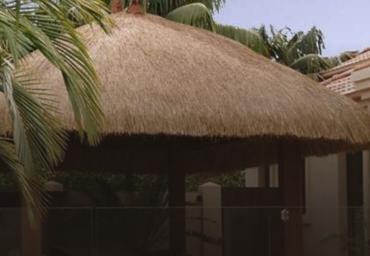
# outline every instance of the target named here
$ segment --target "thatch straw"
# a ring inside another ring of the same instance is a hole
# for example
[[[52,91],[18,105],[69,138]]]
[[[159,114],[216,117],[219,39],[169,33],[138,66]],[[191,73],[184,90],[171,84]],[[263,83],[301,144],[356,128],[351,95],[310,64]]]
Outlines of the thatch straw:
[[[101,79],[103,87],[102,102],[106,119],[104,134],[120,135],[124,134],[173,135],[200,137],[247,137],[266,136],[273,138],[297,138],[307,141],[333,141],[335,146],[344,145],[368,145],[370,141],[370,117],[361,107],[345,97],[336,94],[299,73],[256,54],[242,45],[230,40],[206,31],[174,23],[152,15],[134,15],[120,13],[113,15],[117,26],[110,37],[95,26],[83,26],[79,30],[87,44]],[[26,61],[37,77],[46,82],[59,99],[60,117],[68,131],[76,129],[74,119],[60,72],[56,69],[39,54],[35,52]],[[10,130],[10,124],[4,113],[4,101],[0,99],[0,122],[1,134]]]

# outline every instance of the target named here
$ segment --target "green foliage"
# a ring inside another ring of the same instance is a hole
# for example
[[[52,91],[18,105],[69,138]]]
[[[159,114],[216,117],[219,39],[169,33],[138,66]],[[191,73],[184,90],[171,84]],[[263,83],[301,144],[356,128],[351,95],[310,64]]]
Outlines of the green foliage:
[[[344,62],[349,60],[357,56],[360,53],[357,51],[348,51],[341,53],[338,57],[338,58],[340,62]]]
[[[241,172],[234,172],[236,173],[224,174],[217,174],[219,175],[210,174],[206,175],[202,174],[195,174],[187,176],[186,181],[186,190],[190,192],[191,191],[198,191],[198,187],[203,184],[207,182],[212,182],[217,184],[223,187],[245,187],[245,175]]]
[[[200,3],[204,5],[212,12],[219,11],[224,4],[225,0],[140,0],[140,2],[145,9],[150,13],[164,17],[177,8],[191,4],[196,3]],[[124,7],[128,7],[132,2],[132,0],[122,0]],[[112,0],[105,0],[108,4]]]
[[[265,56],[270,57],[269,49],[264,40],[257,31],[244,29],[233,26],[218,24],[213,20],[213,11],[218,11],[225,1],[221,0],[217,1],[213,0],[201,1],[178,1],[174,3],[170,1],[154,1],[149,0],[147,8],[149,12],[158,15],[165,17],[170,20],[180,23],[197,27],[212,31],[241,43],[255,51]],[[129,5],[130,1],[126,1],[125,6]]]
[[[326,59],[316,54],[307,54],[307,55],[300,57],[290,64],[290,67],[304,74],[310,75],[311,74],[317,74],[322,71],[327,69],[331,66],[330,65]]]
[[[215,31],[215,23],[211,12],[204,4],[200,3],[192,3],[194,4],[189,4],[178,8],[170,12],[166,17],[167,19],[181,23],[201,28],[212,31]]]
[[[335,67],[357,56],[358,52],[356,51],[347,51],[342,53],[337,56],[324,58],[326,63],[327,63],[328,67],[328,69]]]
[[[66,13],[73,9],[74,17],[78,17],[77,21],[89,22],[95,21],[107,32],[112,24],[102,3],[98,0],[87,1],[83,0],[65,0],[61,1],[37,0],[32,1],[6,0],[0,2],[0,94],[5,97],[13,130],[10,141],[1,137],[0,158],[2,169],[10,169],[15,173],[24,197],[30,209],[39,209],[44,200],[41,193],[41,187],[44,177],[63,156],[65,136],[56,118],[55,105],[56,98],[43,88],[43,83],[32,77],[29,72],[23,68],[22,64],[24,56],[33,51],[37,50],[57,68],[62,72],[81,136],[86,137],[89,143],[94,144],[98,142],[103,116],[99,100],[99,80],[85,46],[74,28],[75,23]]]
[[[134,174],[123,174],[106,172],[74,171],[68,170],[70,171],[61,171],[50,173],[47,177],[47,179],[62,183],[66,190],[84,191],[86,192],[100,190],[103,184],[108,187],[113,191],[147,192],[152,193],[159,190],[163,191],[167,189],[167,178],[163,176]],[[199,186],[207,182],[213,182],[225,187],[245,187],[245,176],[241,171],[229,174],[208,175],[200,174],[187,175],[186,180],[186,191],[196,191]],[[12,173],[0,173],[0,191],[9,190],[15,190],[16,179]]]
[[[260,27],[254,29],[264,41],[270,56],[276,61],[282,64],[290,67],[317,80],[319,72],[320,72],[329,68],[336,64],[333,59],[330,59],[322,57],[322,52],[325,48],[323,32],[314,26],[309,31],[305,32],[301,31],[293,32],[290,28],[286,27],[281,29],[276,29],[271,25],[269,33],[264,25]]]
[[[148,0],[147,5],[149,12],[163,16],[173,21],[209,30],[229,38],[243,44],[258,53],[290,67],[317,80],[319,72],[327,69],[335,65],[334,59],[323,58],[321,55],[324,48],[325,49],[323,32],[314,26],[307,32],[300,31],[294,32],[288,27],[278,30],[271,26],[269,33],[264,25],[258,28],[247,29],[239,28],[234,26],[218,24],[214,22],[212,15],[214,9],[218,10],[221,5],[221,1],[201,3],[203,1],[194,1],[198,3],[189,4],[189,1],[181,1],[174,3],[171,7],[167,6],[172,1],[152,1]],[[126,6],[128,5],[130,1],[126,1]],[[163,4],[168,7],[163,9]]]
[[[15,175],[20,172],[17,170],[21,170],[21,166],[18,161],[16,157],[15,150],[13,143],[12,143],[4,138],[0,138],[0,170],[7,170],[3,172],[0,172],[0,191],[13,191],[17,189],[17,183],[16,185],[17,180]],[[16,172],[12,172],[13,169]]]
[[[267,57],[270,57],[270,53],[268,47],[269,46],[265,43],[264,39],[257,31],[253,30],[249,30],[228,25],[216,24],[216,33],[217,33],[224,36],[234,40],[242,44],[243,44],[251,49],[256,52]]]

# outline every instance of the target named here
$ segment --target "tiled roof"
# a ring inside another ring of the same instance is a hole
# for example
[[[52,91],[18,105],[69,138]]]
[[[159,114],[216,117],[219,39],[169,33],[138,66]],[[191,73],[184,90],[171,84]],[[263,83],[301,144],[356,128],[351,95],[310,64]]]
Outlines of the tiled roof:
[[[360,53],[355,57],[343,63],[342,64],[335,67],[328,71],[332,71],[345,68],[347,67],[349,68],[354,65],[364,61],[370,60],[370,48],[368,48],[366,49]]]
[[[353,92],[354,92],[355,88],[353,83],[351,80],[351,75],[332,80],[331,82],[325,85],[325,86],[333,91],[334,91],[341,94],[347,94]]]
[[[355,90],[354,84],[351,77],[353,71],[362,69],[366,68],[370,66],[370,48],[366,49],[355,57],[347,61],[336,67],[325,72],[327,74],[331,74],[328,78],[320,83],[324,86],[334,91],[345,95],[354,92]]]

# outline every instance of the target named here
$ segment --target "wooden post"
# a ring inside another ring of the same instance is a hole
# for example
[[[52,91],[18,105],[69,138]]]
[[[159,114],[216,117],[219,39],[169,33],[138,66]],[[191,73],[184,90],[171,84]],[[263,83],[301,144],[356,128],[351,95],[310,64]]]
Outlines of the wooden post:
[[[168,184],[169,198],[169,241],[171,256],[182,256],[186,255],[186,234],[185,205],[185,172],[177,171],[173,162],[171,158],[172,153],[169,152]]]
[[[283,244],[284,252],[283,256],[304,256],[303,235],[303,221],[302,219],[304,203],[304,195],[303,191],[304,185],[304,176],[305,162],[298,149],[293,143],[282,143],[279,154],[279,181],[282,194],[283,210],[287,210],[288,215],[284,225],[284,240]]]

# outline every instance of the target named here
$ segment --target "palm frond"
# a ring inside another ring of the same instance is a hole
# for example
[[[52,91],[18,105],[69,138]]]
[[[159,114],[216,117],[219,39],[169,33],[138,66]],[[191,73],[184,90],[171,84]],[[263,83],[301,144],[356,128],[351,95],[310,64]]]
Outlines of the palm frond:
[[[312,54],[321,55],[324,48],[325,48],[323,36],[323,32],[315,27],[313,27],[306,33],[299,31],[293,34],[293,35],[289,40],[288,38],[288,43],[286,47],[286,64],[290,65],[298,59],[304,56]]]
[[[341,53],[339,56],[340,61],[343,62],[347,61],[357,56],[360,53],[357,51],[348,51]]]
[[[13,133],[12,144],[3,138],[1,141],[0,158],[2,163],[16,175],[25,203],[29,209],[28,213],[31,221],[37,216],[41,215],[45,212],[46,198],[42,190],[42,186],[46,180],[52,167],[60,161],[63,155],[65,144],[65,136],[53,114],[55,114],[53,105],[53,101],[49,93],[35,87],[40,84],[36,81],[32,80],[27,72],[18,72],[4,62],[1,66],[1,77],[0,92],[3,93],[7,100],[9,112],[13,122]]]
[[[90,144],[96,144],[99,140],[99,134],[103,121],[103,115],[99,101],[100,95],[99,84],[99,80],[85,46],[77,33],[74,29],[74,24],[65,14],[66,9],[70,9],[71,5],[75,7],[86,22],[93,20],[99,23],[107,31],[111,23],[105,7],[97,0],[92,1],[82,0],[65,0],[62,8],[57,2],[45,0],[34,0],[37,11],[25,12],[18,18],[13,8],[4,8],[0,10],[5,27],[10,31],[15,30],[19,31],[12,41],[7,38],[7,44],[18,48],[19,55],[24,55],[24,52],[28,52],[32,50],[38,50],[62,72],[70,99],[74,111],[76,123],[80,129],[80,133],[83,138],[85,133],[88,141]],[[94,12],[94,9],[100,10]]]
[[[109,12],[108,7],[103,1],[99,0],[64,0],[59,2],[58,7],[60,11],[65,13],[66,16],[76,23],[77,26],[88,24],[92,22],[96,22],[105,32],[109,33],[113,23],[112,19],[106,14]]]
[[[225,0],[139,0],[143,6],[149,13],[165,17],[171,12],[176,9],[183,6],[190,4],[196,3],[200,3],[206,6],[208,10],[212,13],[216,11],[218,12],[221,8],[225,2]],[[132,0],[123,0],[124,7],[128,7],[132,2]],[[112,0],[104,0],[109,4]]]
[[[18,158],[24,167],[25,171],[32,172],[48,171],[61,160],[65,146],[65,136],[58,122],[55,117],[56,113],[53,110],[52,101],[49,94],[45,99],[45,93],[41,90],[27,88],[32,87],[38,83],[30,78],[26,72],[15,72],[10,66],[2,65],[2,79],[0,87],[0,92],[3,92],[7,100],[9,111],[13,122],[13,138]],[[36,101],[39,97],[40,101]]]
[[[62,158],[65,146],[65,135],[55,117],[55,99],[49,92],[42,89],[42,82],[32,78],[26,69],[22,71],[20,63],[22,58],[31,51],[38,50],[57,68],[62,72],[81,134],[86,134],[88,142],[94,145],[98,140],[103,118],[99,100],[99,80],[85,46],[74,28],[77,22],[87,23],[93,21],[99,24],[105,31],[109,31],[111,23],[106,9],[99,0],[66,0],[60,1],[38,0],[31,1],[9,0],[0,2],[0,94],[5,96],[13,127],[12,142],[0,137],[0,168],[13,170],[17,177],[26,204],[31,215],[40,214],[45,204],[45,198],[42,192],[42,185],[50,171]]]
[[[298,48],[303,54],[317,54],[321,55],[322,54],[322,50],[325,49],[324,38],[322,31],[316,28],[317,27],[312,27],[305,35],[302,31],[302,33],[301,37],[299,41]]]
[[[254,30],[250,30],[239,28],[234,26],[226,25],[216,24],[216,33],[217,33],[224,36],[239,42],[240,43],[250,48],[254,51],[263,55],[270,58],[270,54],[267,46],[264,40],[260,35],[259,33]]]
[[[341,64],[342,63],[339,57],[335,56],[336,57],[325,57],[323,58],[327,64],[327,69],[329,69],[337,66]]]
[[[33,209],[27,212],[28,216],[32,224],[36,217],[37,216],[42,216],[46,213],[44,205],[45,206],[48,200],[47,196],[44,193],[42,187],[43,181],[42,176],[29,176],[24,170],[22,165],[19,161],[17,157],[15,147],[13,143],[8,139],[0,136],[0,172],[11,172],[15,177],[19,185],[20,191],[26,205],[28,209]]]
[[[3,172],[7,172],[19,169],[21,166],[16,156],[14,145],[11,139],[3,137],[0,137],[0,171]]]
[[[185,24],[205,29],[212,31],[215,31],[215,25],[211,11],[202,3],[192,3],[194,4],[189,4],[178,8],[170,12],[166,17],[168,19],[176,22]]]
[[[193,3],[198,2],[204,4],[212,13],[217,12],[221,9],[226,1],[227,0],[190,0],[186,1],[189,3]]]
[[[324,58],[317,54],[308,54],[294,61],[290,66],[292,68],[304,74],[314,74],[319,72],[328,68],[328,64]]]

